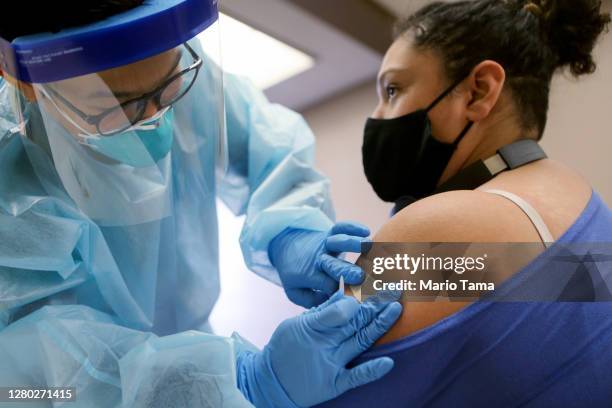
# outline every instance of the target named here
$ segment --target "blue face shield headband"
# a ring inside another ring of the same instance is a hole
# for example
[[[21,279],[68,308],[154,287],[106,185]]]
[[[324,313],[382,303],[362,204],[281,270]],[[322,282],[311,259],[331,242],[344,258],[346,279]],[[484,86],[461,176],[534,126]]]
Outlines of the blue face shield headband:
[[[211,27],[218,19],[217,0],[146,0],[143,5],[128,11],[85,26],[66,29],[56,33],[43,33],[19,37],[10,42],[0,37],[0,66],[3,71],[15,79],[28,83],[37,84],[54,82],[124,66],[154,56],[183,44]]]

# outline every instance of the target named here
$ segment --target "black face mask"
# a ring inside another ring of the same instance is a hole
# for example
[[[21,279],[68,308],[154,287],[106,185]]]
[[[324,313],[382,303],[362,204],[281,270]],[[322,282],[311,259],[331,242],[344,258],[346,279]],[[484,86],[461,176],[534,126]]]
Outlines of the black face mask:
[[[389,202],[394,202],[405,196],[410,196],[416,199],[421,199],[433,193],[443,172],[448,164],[457,146],[470,129],[474,122],[469,122],[454,143],[449,144],[438,141],[432,135],[431,123],[428,117],[428,112],[432,109],[454,89],[461,81],[451,86],[428,107],[398,118],[390,119],[368,119],[365,127],[362,151],[365,175],[379,197],[383,200]]]

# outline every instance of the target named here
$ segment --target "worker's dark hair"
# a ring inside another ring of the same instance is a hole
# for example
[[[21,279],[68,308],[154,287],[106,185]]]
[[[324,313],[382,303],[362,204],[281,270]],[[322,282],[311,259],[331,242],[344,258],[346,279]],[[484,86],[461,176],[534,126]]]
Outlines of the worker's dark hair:
[[[57,32],[63,29],[81,26],[93,23],[134,8],[142,4],[145,0],[80,0],[72,2],[47,0],[34,2],[25,0],[18,0],[11,5],[10,10],[6,9],[0,22],[0,36],[6,40],[11,41],[20,36],[48,32]]]
[[[504,67],[507,79],[506,86],[512,93],[520,117],[523,130],[538,130],[540,138],[546,125],[551,80],[557,69],[568,67],[574,76],[593,73],[597,69],[591,53],[598,38],[610,23],[610,13],[601,13],[601,0],[466,0],[452,3],[436,2],[426,6],[397,24],[396,37],[411,33],[416,47],[431,50],[441,57],[450,83],[467,76],[476,65],[485,60],[494,60]]]

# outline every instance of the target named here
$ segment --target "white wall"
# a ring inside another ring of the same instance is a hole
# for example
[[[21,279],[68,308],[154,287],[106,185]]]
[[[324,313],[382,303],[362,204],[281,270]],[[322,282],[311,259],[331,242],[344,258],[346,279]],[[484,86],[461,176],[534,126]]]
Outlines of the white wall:
[[[361,146],[365,121],[376,105],[376,96],[373,79],[372,82],[306,112],[305,116],[312,128],[317,138],[317,167],[327,175],[332,181],[332,195],[337,214],[338,220],[355,220],[367,224],[374,232],[387,220],[391,205],[380,201],[371,188],[366,179],[363,171],[361,159]]]
[[[542,144],[551,158],[567,163],[583,174],[610,205],[612,204],[612,33],[608,33],[600,42],[595,52],[599,70],[594,75],[575,80],[560,75],[554,80],[552,92],[548,127]],[[372,82],[307,111],[305,115],[317,137],[317,166],[332,179],[332,192],[339,219],[355,219],[365,223],[375,232],[386,220],[390,205],[380,202],[365,179],[361,163],[361,147],[363,126],[366,118],[375,107],[376,99],[373,79]]]
[[[282,288],[267,281],[248,270],[244,262],[238,239],[245,217],[235,217],[219,199],[217,203],[219,226],[220,260],[220,277],[221,291],[220,296],[209,318],[209,322],[214,333],[225,336],[229,336],[236,332],[253,344],[260,348],[267,344],[273,332],[281,322],[302,312],[302,308],[292,304],[286,297]]]
[[[554,80],[551,95],[551,104],[547,129],[542,144],[550,157],[569,164],[583,174],[611,206],[612,204],[612,33],[609,33],[597,47],[596,54],[599,69],[592,75],[576,80],[567,75],[558,77]]]

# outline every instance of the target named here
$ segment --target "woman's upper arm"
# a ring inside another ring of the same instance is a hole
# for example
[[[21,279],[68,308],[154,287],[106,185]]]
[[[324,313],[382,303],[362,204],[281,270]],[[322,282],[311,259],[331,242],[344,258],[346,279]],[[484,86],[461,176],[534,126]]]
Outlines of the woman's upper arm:
[[[528,219],[511,203],[490,194],[474,191],[455,191],[434,196],[420,201],[406,208],[386,223],[374,236],[374,242],[418,243],[437,242],[526,242],[525,236],[537,239]],[[472,302],[460,302],[441,299],[437,301],[402,301],[404,308],[401,316],[395,325],[378,343],[383,344],[411,334],[434,324],[468,306]],[[347,293],[351,294],[350,288]]]

